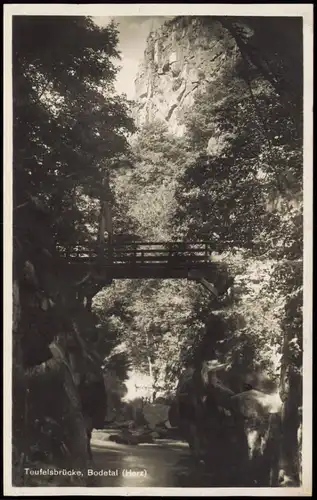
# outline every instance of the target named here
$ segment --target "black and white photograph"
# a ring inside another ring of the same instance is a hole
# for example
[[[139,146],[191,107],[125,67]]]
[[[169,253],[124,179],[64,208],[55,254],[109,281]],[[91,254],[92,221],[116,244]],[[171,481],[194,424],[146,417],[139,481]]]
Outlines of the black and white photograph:
[[[311,288],[312,284],[312,99],[313,9],[311,4],[249,5],[144,4],[120,5],[6,4],[4,22],[5,67],[4,262],[4,402],[5,488],[11,495],[77,495],[244,496],[312,496]]]

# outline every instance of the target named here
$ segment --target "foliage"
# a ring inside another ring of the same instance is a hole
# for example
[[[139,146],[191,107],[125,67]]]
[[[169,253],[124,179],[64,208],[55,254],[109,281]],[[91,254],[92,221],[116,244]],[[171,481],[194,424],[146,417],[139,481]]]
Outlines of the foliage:
[[[97,329],[97,319],[82,302],[81,292],[74,285],[86,272],[69,266],[58,257],[57,249],[62,246],[67,250],[78,244],[95,245],[101,199],[104,194],[103,180],[106,169],[114,169],[125,158],[129,156],[128,134],[134,130],[133,120],[128,116],[129,104],[123,97],[115,95],[113,84],[117,70],[112,61],[120,56],[117,51],[118,33],[115,24],[99,29],[88,17],[14,16],[13,21],[13,137],[14,215],[14,270],[18,299],[16,303],[14,323],[14,370],[21,375],[14,378],[14,389],[18,395],[14,408],[14,439],[18,460],[35,460],[37,455],[50,464],[61,465],[60,449],[66,436],[73,466],[87,463],[86,429],[81,407],[83,403],[79,387],[73,387],[72,375],[75,381],[101,377],[99,352],[107,356],[116,339],[102,343]],[[51,381],[45,376],[46,365],[50,365],[52,354],[48,347],[54,338],[61,346],[70,367]],[[23,381],[28,381],[27,369],[36,371],[38,380],[32,389],[32,408],[27,405],[26,399],[30,389],[25,390]],[[54,393],[61,434],[54,427],[54,404],[40,407],[45,395]],[[47,436],[52,436],[57,441],[51,457],[47,456]],[[38,420],[39,424],[37,431],[33,424]]]
[[[204,93],[196,94],[195,103],[185,116],[186,136],[174,139],[159,122],[148,124],[134,139],[132,146],[137,159],[134,170],[115,177],[116,193],[129,215],[138,236],[147,239],[210,239],[217,257],[230,268],[235,277],[234,294],[217,305],[196,285],[174,282],[141,282],[137,288],[131,284],[123,284],[106,295],[125,296],[123,308],[117,312],[133,365],[149,371],[149,360],[159,386],[172,387],[184,365],[200,357],[204,349],[227,360],[234,377],[262,367],[276,380],[280,374],[284,356],[284,332],[286,328],[294,349],[301,348],[301,292],[300,273],[302,254],[302,169],[301,86],[300,69],[296,77],[299,86],[293,85],[292,75],[299,67],[301,48],[294,42],[301,33],[297,26],[289,54],[286,49],[294,23],[285,21],[285,30],[281,41],[273,19],[266,20],[274,30],[274,37],[269,40],[268,29],[263,30],[263,20],[255,19],[235,24],[233,19],[219,20],[236,41],[238,53],[209,85]],[[290,318],[299,318],[289,329]],[[268,52],[272,56],[269,63],[265,60]]]
[[[96,220],[96,201],[102,191],[103,172],[109,162],[116,163],[124,153],[128,153],[127,133],[133,130],[133,124],[128,115],[128,103],[121,97],[114,95],[113,84],[117,72],[111,59],[119,57],[116,47],[118,36],[115,24],[104,28],[97,28],[91,20],[83,17],[44,17],[16,16],[13,23],[14,169],[15,206],[29,202],[31,196],[39,198],[52,214],[54,222],[53,227],[56,244],[69,244],[90,239],[86,224]],[[92,207],[80,205],[87,196],[96,200]]]
[[[157,121],[143,127],[133,139],[132,144],[135,159],[134,168],[123,173],[119,171],[113,181],[113,190],[118,203],[120,203],[121,213],[126,214],[130,219],[133,230],[138,236],[150,241],[167,241],[171,236],[171,227],[176,207],[174,196],[175,185],[176,179],[182,169],[187,154],[183,139],[174,137],[167,130],[166,125],[161,122]]]
[[[301,142],[293,137],[291,124],[275,94],[269,91],[263,82],[257,83],[256,108],[246,85],[237,78],[231,78],[231,90],[225,97],[217,96],[216,90],[217,82],[210,86],[207,93],[197,97],[194,113],[188,113],[186,124],[188,129],[190,143],[201,152],[197,159],[189,163],[176,191],[176,196],[179,203],[178,213],[181,224],[179,231],[184,237],[208,237],[214,242],[215,250],[223,251],[230,247],[242,247],[258,253],[276,250],[275,238],[280,228],[281,218],[283,224],[290,226],[288,231],[293,232],[292,225],[300,223],[300,204],[292,209],[292,221],[289,216],[290,203],[301,192],[302,176],[302,157]],[[286,221],[274,206],[279,201],[282,209],[288,216]],[[290,241],[288,245],[295,245],[296,241]],[[261,121],[265,115],[265,124]],[[271,248],[267,243],[270,238]]]
[[[111,22],[106,28],[98,28],[88,17],[45,17],[16,16],[13,25],[14,169],[15,237],[19,244],[16,248],[22,248],[22,261],[26,254],[32,260],[36,257],[35,266],[49,296],[56,298],[52,292],[54,279],[43,283],[44,266],[50,267],[52,262],[39,260],[38,252],[47,249],[53,256],[57,245],[68,248],[81,243],[95,245],[99,213],[99,202],[104,190],[102,183],[105,169],[114,168],[130,153],[127,137],[134,129],[132,119],[128,117],[128,102],[122,97],[115,94],[113,85],[117,70],[112,62],[114,58],[120,58],[117,50],[118,34],[116,26]],[[97,329],[93,315],[78,308],[76,312],[85,332],[87,340],[92,342]],[[69,288],[69,281],[75,280],[70,269],[57,269],[57,278],[62,280],[59,286]],[[31,211],[30,204],[41,208]]]

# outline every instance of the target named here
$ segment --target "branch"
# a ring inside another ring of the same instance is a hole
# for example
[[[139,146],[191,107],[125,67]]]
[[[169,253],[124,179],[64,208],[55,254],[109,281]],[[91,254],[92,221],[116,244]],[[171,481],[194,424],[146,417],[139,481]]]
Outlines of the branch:
[[[252,51],[249,47],[243,40],[238,31],[231,22],[220,18],[220,22],[226,30],[227,29],[232,36],[235,40],[242,56],[242,57],[246,58],[261,72],[263,76],[273,87],[279,95],[281,95],[281,91],[277,80],[264,66],[259,59],[255,57]]]
[[[277,76],[276,76],[266,68],[264,64],[262,64],[260,58],[255,55],[253,51],[257,49],[252,48],[249,44],[244,42],[241,36],[238,31],[234,26],[233,23],[222,18],[220,18],[219,21],[225,29],[229,32],[236,42],[242,56],[244,57],[253,64],[253,66],[257,68],[265,79],[270,83],[276,92],[281,98],[284,102],[288,109],[292,118],[295,128],[298,134],[298,119],[298,106],[296,102],[291,105],[290,101],[287,97],[286,93],[283,88]],[[265,60],[264,54],[260,57]],[[291,98],[291,102],[295,99]],[[296,109],[294,111],[294,104]]]

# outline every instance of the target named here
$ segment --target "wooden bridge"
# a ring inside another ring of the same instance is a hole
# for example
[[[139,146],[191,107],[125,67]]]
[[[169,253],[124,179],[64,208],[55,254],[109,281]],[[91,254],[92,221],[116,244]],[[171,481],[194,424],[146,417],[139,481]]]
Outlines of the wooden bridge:
[[[186,279],[198,281],[216,297],[225,293],[232,283],[232,278],[216,263],[212,261],[212,247],[209,241],[183,242],[172,241],[168,242],[142,242],[138,240],[133,241],[125,239],[126,235],[121,235],[114,236],[112,216],[112,198],[110,186],[110,172],[109,166],[105,169],[102,183],[103,187],[103,193],[100,199],[100,214],[97,241],[93,250],[91,245],[64,249],[57,247],[58,255],[64,258],[67,264],[72,264],[79,274],[86,273],[84,278],[77,282],[78,287],[89,280],[103,286],[111,283],[116,279]]]
[[[59,250],[60,255],[70,264],[98,265],[101,280],[104,276],[105,283],[110,283],[115,279],[190,279],[199,281],[215,295],[219,294],[213,283],[216,272],[216,266],[211,259],[211,243],[204,241],[196,242],[134,242],[114,243],[93,250],[80,246],[74,247],[65,251]]]

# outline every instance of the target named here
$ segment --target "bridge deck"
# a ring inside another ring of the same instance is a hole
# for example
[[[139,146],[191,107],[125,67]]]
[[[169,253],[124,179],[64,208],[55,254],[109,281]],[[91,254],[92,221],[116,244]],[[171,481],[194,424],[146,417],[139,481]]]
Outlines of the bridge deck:
[[[101,268],[101,272],[113,279],[144,279],[148,278],[157,279],[187,278],[190,271],[195,270],[206,270],[214,267],[211,261],[211,250],[209,242],[197,242],[193,243],[175,242],[152,242],[148,243],[132,242],[127,243],[115,244],[108,248],[102,253],[82,247],[77,247],[67,251],[60,251],[61,256],[65,258],[69,263],[78,263],[89,264],[98,263]]]

